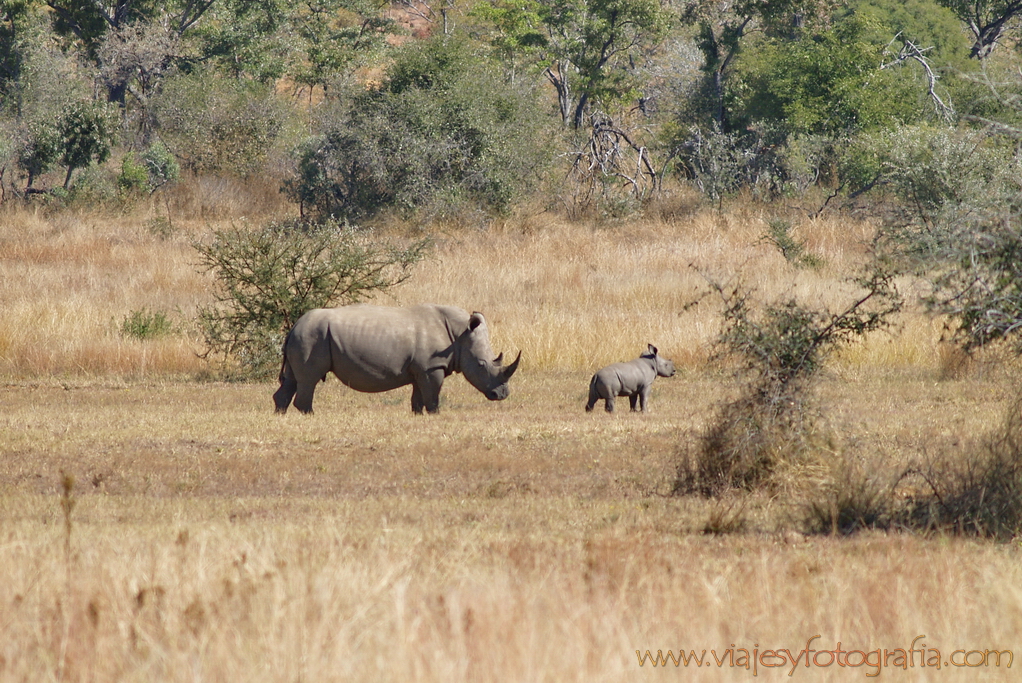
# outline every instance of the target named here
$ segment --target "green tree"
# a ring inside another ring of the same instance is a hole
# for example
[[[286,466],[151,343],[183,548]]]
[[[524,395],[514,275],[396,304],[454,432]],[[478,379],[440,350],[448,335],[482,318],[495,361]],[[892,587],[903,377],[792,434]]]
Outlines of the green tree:
[[[593,105],[609,107],[636,94],[634,64],[646,62],[650,53],[666,35],[670,25],[670,13],[656,0],[540,0],[539,13],[546,35],[542,56],[543,73],[556,90],[562,122],[577,129],[581,127],[586,114]]]
[[[207,20],[196,29],[201,61],[213,63],[224,73],[236,78],[247,77],[263,83],[268,83],[280,78],[286,73],[297,49],[296,40],[288,29],[289,8],[294,4],[279,0],[228,0],[214,6],[207,15]]]
[[[197,31],[201,60],[215,62],[227,73],[235,77],[248,76],[267,83],[285,75],[300,88],[327,89],[334,80],[370,63],[386,45],[387,37],[396,30],[395,22],[385,13],[390,4],[379,0],[319,0],[297,3],[280,0],[224,0],[208,13],[208,20]]]
[[[166,35],[172,36],[172,40],[177,40],[196,25],[218,0],[114,0],[107,2],[100,0],[45,0],[52,14],[54,29],[58,34],[78,42],[89,59],[97,65],[101,62],[100,49],[111,34],[131,42],[132,36],[125,31],[136,24],[158,24]],[[107,79],[108,100],[124,105],[129,80],[125,79]],[[153,46],[147,46],[151,52]]]
[[[542,6],[538,0],[524,0],[517,2],[510,0],[488,0],[479,3],[472,9],[471,15],[489,22],[492,27],[487,39],[495,50],[500,60],[506,64],[509,81],[513,85],[524,60],[535,59],[539,50],[547,44],[547,38],[543,32],[541,12]]]
[[[728,82],[736,58],[747,41],[747,36],[760,33],[790,35],[791,31],[813,24],[813,19],[819,14],[826,14],[826,8],[817,0],[781,0],[777,2],[764,2],[760,0],[742,0],[730,3],[723,3],[716,0],[691,0],[684,5],[682,16],[683,23],[696,27],[699,38],[699,48],[705,58],[703,67],[711,100],[711,116],[717,130],[724,133],[732,132],[732,125],[727,112]]]
[[[452,34],[409,45],[397,54],[380,89],[358,88],[337,102],[322,134],[310,140],[299,156],[297,174],[286,183],[286,192],[308,212],[356,220],[375,215],[385,209],[443,212],[470,205],[497,212],[506,210],[522,190],[527,187],[546,158],[541,115],[537,114],[535,100],[528,92],[510,88],[491,65],[473,53],[468,42]]]
[[[383,13],[389,4],[378,0],[319,0],[298,5],[289,20],[289,30],[300,39],[298,58],[291,66],[290,75],[296,83],[313,88],[318,86],[326,88],[337,75],[350,72],[383,47],[387,36],[392,31],[393,21]]]
[[[147,140],[151,130],[150,106],[167,76],[173,72],[176,61],[183,57],[180,36],[158,20],[142,20],[107,33],[98,49],[99,74],[109,93],[114,93],[112,100],[128,106],[125,95],[130,94],[140,114],[139,120],[143,140]]]
[[[37,191],[34,185],[35,180],[40,176],[50,170],[60,154],[59,135],[53,125],[42,121],[34,121],[27,126],[24,140],[17,158],[18,165],[25,173],[27,177],[25,192],[29,194]]]
[[[1022,17],[1022,0],[940,0],[941,4],[949,8],[968,28],[974,38],[970,56],[979,60],[988,57],[1009,28],[1015,28]]]
[[[904,70],[884,69],[885,47],[890,40],[885,29],[874,19],[852,14],[841,19],[825,30],[799,33],[795,38],[772,38],[757,46],[756,51],[742,56],[736,68],[737,92],[732,95],[735,125],[744,128],[754,121],[766,121],[782,125],[790,133],[797,135],[822,134],[837,135],[885,127],[919,118],[925,111],[920,109],[918,93],[926,91],[918,88],[914,76],[905,77]]]
[[[0,0],[0,100],[4,99],[7,94],[14,88],[20,78],[22,65],[24,57],[20,44],[24,37],[25,26],[29,19],[31,10],[29,0]]]
[[[59,160],[67,169],[63,186],[65,190],[69,187],[72,175],[75,170],[86,167],[94,161],[102,163],[109,157],[113,140],[113,132],[109,114],[101,105],[90,102],[75,101],[68,104],[62,112],[56,124],[56,132],[58,139]]]

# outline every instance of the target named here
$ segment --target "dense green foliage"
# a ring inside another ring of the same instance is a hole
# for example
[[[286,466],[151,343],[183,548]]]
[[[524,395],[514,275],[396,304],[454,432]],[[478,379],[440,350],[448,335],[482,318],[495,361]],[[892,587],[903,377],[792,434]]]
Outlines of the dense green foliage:
[[[298,175],[286,185],[290,194],[306,212],[359,220],[389,208],[407,211],[421,209],[434,213],[449,213],[466,204],[497,212],[506,211],[536,177],[544,156],[543,139],[537,124],[542,119],[525,91],[507,86],[490,66],[472,53],[464,41],[443,37],[410,46],[397,55],[380,87],[341,94],[325,122],[323,133],[308,142],[299,160]]]
[[[886,36],[883,28],[875,21],[853,14],[822,31],[800,34],[793,39],[770,39],[754,54],[740,59],[741,83],[734,97],[735,123],[747,126],[756,121],[780,124],[792,134],[838,134],[888,127],[926,115],[926,108],[920,106],[918,85],[893,69],[882,69]]]

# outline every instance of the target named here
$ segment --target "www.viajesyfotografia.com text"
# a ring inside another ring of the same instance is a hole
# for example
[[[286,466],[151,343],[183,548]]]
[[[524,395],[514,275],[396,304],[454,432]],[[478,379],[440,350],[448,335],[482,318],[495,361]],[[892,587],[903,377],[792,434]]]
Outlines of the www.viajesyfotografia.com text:
[[[885,669],[930,668],[934,670],[949,667],[996,667],[1011,668],[1013,661],[1013,651],[1008,649],[971,649],[961,648],[950,651],[926,646],[925,635],[916,636],[908,648],[843,649],[840,640],[832,649],[823,649],[816,642],[822,635],[811,636],[802,649],[764,649],[756,642],[751,649],[734,645],[722,650],[675,650],[636,651],[639,666],[711,667],[745,669],[755,676],[762,670],[785,669],[790,677],[800,669],[839,667],[864,668],[866,677],[876,677]]]

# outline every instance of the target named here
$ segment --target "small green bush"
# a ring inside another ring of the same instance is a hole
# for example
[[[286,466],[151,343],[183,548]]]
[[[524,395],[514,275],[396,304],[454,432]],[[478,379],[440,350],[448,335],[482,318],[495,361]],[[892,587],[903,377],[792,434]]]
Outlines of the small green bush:
[[[128,194],[142,192],[148,188],[148,174],[144,165],[138,161],[134,153],[129,151],[122,159],[121,170],[117,177],[117,185],[120,192]]]
[[[180,175],[180,167],[176,159],[163,142],[158,140],[143,151],[141,161],[146,171],[148,186],[151,192],[166,184],[178,179]]]
[[[767,221],[768,228],[764,238],[778,249],[786,261],[799,268],[820,269],[824,264],[823,259],[807,251],[805,242],[796,239],[791,233],[792,225],[788,220],[772,218]]]
[[[139,340],[149,340],[172,334],[173,326],[165,311],[151,311],[144,308],[139,310],[133,310],[121,321],[120,330],[122,336]]]
[[[139,155],[129,151],[122,159],[121,170],[117,178],[117,186],[122,195],[145,193],[150,194],[162,186],[178,178],[180,174],[180,168],[176,160],[163,143],[157,140]]]

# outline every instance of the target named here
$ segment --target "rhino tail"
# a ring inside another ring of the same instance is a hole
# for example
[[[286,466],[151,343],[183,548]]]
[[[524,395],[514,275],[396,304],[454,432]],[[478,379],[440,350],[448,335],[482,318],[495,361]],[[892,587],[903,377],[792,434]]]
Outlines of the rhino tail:
[[[276,414],[285,414],[296,392],[297,384],[287,356],[287,347],[290,336],[290,332],[285,339],[282,348],[282,366],[278,377],[280,385],[276,392],[273,395]],[[291,377],[287,377],[290,373]]]
[[[288,365],[287,347],[293,330],[288,332],[282,344],[282,365],[278,377],[278,381],[282,384],[285,380],[285,372]]]
[[[585,408],[586,412],[591,412],[599,398],[599,393],[596,387],[597,376],[595,373],[590,381],[589,396],[588,401]]]

